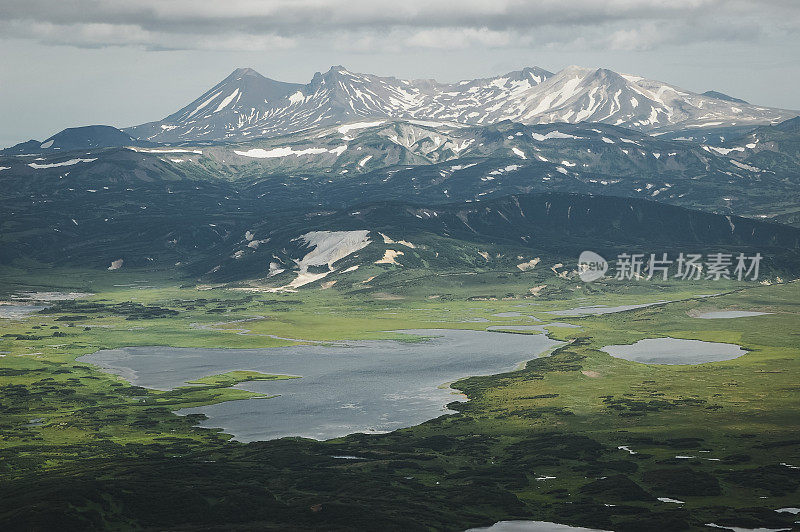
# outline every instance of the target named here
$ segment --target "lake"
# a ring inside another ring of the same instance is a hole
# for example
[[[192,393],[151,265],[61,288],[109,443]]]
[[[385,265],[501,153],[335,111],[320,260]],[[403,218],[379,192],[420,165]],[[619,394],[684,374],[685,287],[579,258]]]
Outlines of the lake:
[[[420,342],[404,342],[391,340],[355,341],[339,345],[308,345],[261,349],[223,349],[152,347],[131,347],[99,351],[79,358],[80,362],[95,364],[105,371],[119,375],[135,385],[162,390],[185,386],[188,381],[233,370],[251,370],[269,374],[297,375],[303,378],[277,381],[257,381],[238,384],[237,388],[279,397],[243,400],[180,410],[179,414],[202,413],[209,417],[200,426],[221,428],[243,442],[298,436],[323,440],[356,432],[379,433],[415,425],[450,412],[445,405],[465,397],[442,385],[469,376],[494,374],[512,370],[520,363],[534,358],[561,343],[542,335],[505,334],[496,332],[440,329],[398,331],[406,334],[432,337]]]

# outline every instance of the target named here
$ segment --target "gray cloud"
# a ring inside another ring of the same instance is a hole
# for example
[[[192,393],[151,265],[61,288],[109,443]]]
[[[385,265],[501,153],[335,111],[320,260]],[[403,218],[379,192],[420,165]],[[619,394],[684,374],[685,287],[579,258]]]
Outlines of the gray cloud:
[[[244,50],[273,50],[304,46],[333,46],[349,50],[413,48],[460,49],[472,47],[502,48],[547,45],[624,50],[650,49],[657,46],[695,42],[758,39],[765,35],[795,33],[800,19],[800,3],[793,0],[687,0],[537,0],[406,0],[402,2],[379,0],[226,0],[76,0],[58,3],[47,0],[4,0],[0,5],[0,37],[30,39],[43,43],[81,47],[132,46],[149,49]]]

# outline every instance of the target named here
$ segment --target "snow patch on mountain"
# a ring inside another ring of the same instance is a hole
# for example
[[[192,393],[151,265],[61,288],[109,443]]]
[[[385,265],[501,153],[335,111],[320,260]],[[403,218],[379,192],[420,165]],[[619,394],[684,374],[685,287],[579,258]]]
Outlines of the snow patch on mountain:
[[[255,148],[245,151],[233,150],[238,155],[254,158],[276,158],[292,156],[313,155],[317,154],[330,153],[339,155],[348,148],[346,145],[331,149],[325,148],[310,148],[295,150],[291,147],[278,147],[267,150],[259,148]]]
[[[746,148],[742,147],[726,148],[711,146],[702,146],[707,151],[712,151],[722,155],[727,155],[732,152],[744,152]]]
[[[298,268],[298,276],[283,288],[293,289],[316,281],[325,277],[334,270],[333,265],[338,261],[362,249],[371,243],[368,230],[358,230],[354,231],[315,231],[307,233],[295,239],[312,248],[303,258],[295,261]],[[315,273],[309,272],[309,267],[328,265],[328,271]]]
[[[342,126],[337,129],[338,133],[345,134],[350,131],[378,126],[384,123],[386,121],[377,121],[373,122],[364,122],[348,124]]]
[[[161,154],[170,153],[180,153],[199,154],[203,154],[202,150],[185,149],[167,148],[151,148],[131,147],[126,148],[136,152],[147,153]]]
[[[216,113],[228,106],[239,93],[240,88],[236,88],[229,96],[222,100],[222,101],[214,111]]]
[[[28,166],[35,169],[44,169],[58,167],[71,166],[80,163],[87,163],[92,162],[97,160],[97,158],[76,158],[65,161],[54,163],[29,163]]]
[[[585,138],[557,131],[553,131],[543,135],[532,131],[531,135],[533,139],[539,141],[543,141],[553,139],[581,139]]]
[[[130,128],[126,131],[138,139],[165,142],[242,139],[277,136],[313,127],[339,125],[338,132],[343,135],[358,129],[380,126],[386,118],[412,120],[423,126],[468,125],[492,124],[507,120],[530,124],[565,122],[602,122],[645,131],[672,131],[721,125],[770,124],[796,116],[797,112],[766,108],[722,99],[711,94],[697,94],[664,83],[602,69],[568,67],[555,74],[533,67],[490,78],[463,81],[449,84],[428,80],[409,80],[353,73],[337,65],[324,74],[319,73],[306,85],[277,82],[248,69],[238,70],[195,101],[163,120]],[[202,113],[213,105],[214,112]]]

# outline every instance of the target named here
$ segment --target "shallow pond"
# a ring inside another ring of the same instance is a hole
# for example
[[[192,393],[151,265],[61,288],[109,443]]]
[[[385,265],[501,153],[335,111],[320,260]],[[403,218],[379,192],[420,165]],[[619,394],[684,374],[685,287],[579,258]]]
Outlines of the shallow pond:
[[[689,364],[697,364],[735,359],[748,352],[736,344],[709,342],[665,337],[667,338],[653,338],[641,340],[633,344],[605,346],[601,349],[618,358],[648,364],[666,364],[670,365]]]
[[[492,315],[493,317],[508,318],[524,317],[536,321],[542,321],[533,316],[523,314],[519,312],[514,311],[512,312],[505,312],[497,313]]]
[[[21,319],[40,311],[46,308],[46,306],[39,305],[17,304],[0,304],[0,318],[13,319]]]
[[[694,317],[702,319],[726,319],[755,316],[771,314],[766,312],[744,311],[710,311],[695,315]]]
[[[233,370],[251,370],[269,374],[299,375],[303,378],[278,381],[255,381],[239,384],[238,388],[280,397],[234,401],[180,410],[180,414],[203,413],[209,417],[201,426],[222,428],[240,441],[264,440],[292,436],[326,439],[357,432],[383,432],[414,425],[450,412],[444,405],[464,398],[442,384],[473,375],[486,375],[507,371],[560,344],[544,335],[515,335],[481,331],[432,329],[399,331],[431,338],[420,342],[380,341],[362,341],[330,346],[310,345],[262,349],[215,349],[155,347],[133,347],[100,351],[78,358],[81,362],[95,364],[105,371],[117,374],[136,385],[164,390],[186,385],[188,381]]]
[[[48,305],[43,305],[39,303],[67,300],[72,300],[90,296],[93,294],[80,292],[22,292],[11,296],[9,302],[0,302],[0,318],[13,319],[23,319],[48,307]]]

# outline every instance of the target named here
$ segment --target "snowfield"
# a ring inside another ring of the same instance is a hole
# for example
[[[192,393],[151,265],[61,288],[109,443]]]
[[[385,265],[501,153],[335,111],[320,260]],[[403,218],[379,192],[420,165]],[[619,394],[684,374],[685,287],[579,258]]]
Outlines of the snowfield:
[[[386,122],[382,120],[381,121],[367,122],[363,122],[343,125],[336,130],[341,134],[345,134],[353,130],[368,128],[378,126]]]
[[[301,259],[295,261],[299,270],[296,278],[283,288],[294,289],[323,278],[334,270],[333,264],[351,254],[364,248],[371,243],[368,230],[358,230],[354,231],[315,231],[307,233],[297,238],[313,249]],[[307,271],[310,266],[321,266],[327,265],[330,271],[318,273],[311,273]]]
[[[569,134],[557,131],[553,131],[544,135],[533,132],[531,135],[533,139],[539,141],[543,141],[553,139],[582,139],[585,137],[580,137]]]
[[[330,153],[339,156],[347,149],[347,144],[333,149],[323,148],[310,148],[295,150],[291,147],[278,147],[267,150],[259,148],[255,148],[245,151],[233,150],[238,155],[255,158],[278,158],[292,156],[312,155]]]
[[[85,159],[77,158],[61,162],[55,163],[46,163],[42,164],[38,163],[29,163],[28,166],[35,169],[43,169],[50,168],[67,166],[71,166],[80,163],[87,163],[92,162],[97,160],[97,158],[89,158]]]
[[[300,261],[296,261],[298,266],[302,267],[327,265],[331,268],[335,262],[367,246],[372,241],[368,238],[369,230],[358,230],[356,231],[316,231],[307,233],[298,238],[314,249],[304,256]]]
[[[129,147],[127,148],[133,151],[143,153],[153,153],[157,154],[172,153],[183,153],[198,154],[202,155],[203,152],[201,150],[179,149],[171,148],[165,149],[151,148]]]
[[[384,125],[388,120],[405,119],[423,127],[459,127],[491,124],[506,120],[527,124],[601,122],[646,131],[720,125],[768,124],[796,116],[797,112],[737,103],[684,90],[665,83],[617,73],[606,69],[569,66],[556,74],[534,66],[491,78],[442,83],[431,80],[406,80],[351,72],[342,67],[335,67],[280,95],[267,94],[249,84],[242,84],[242,77],[235,72],[176,114],[160,122],[142,124],[125,130],[136,138],[157,142],[178,142],[273,137],[320,126],[344,136],[356,130]],[[554,133],[533,138],[540,140],[563,138]],[[254,80],[262,77],[251,71]],[[350,123],[355,117],[362,121]]]

